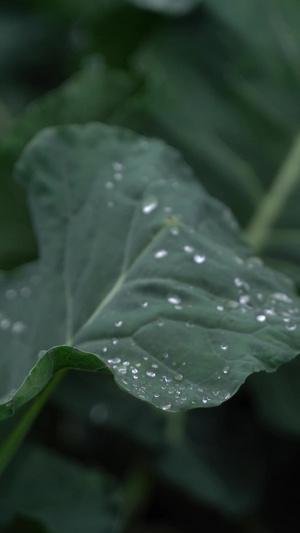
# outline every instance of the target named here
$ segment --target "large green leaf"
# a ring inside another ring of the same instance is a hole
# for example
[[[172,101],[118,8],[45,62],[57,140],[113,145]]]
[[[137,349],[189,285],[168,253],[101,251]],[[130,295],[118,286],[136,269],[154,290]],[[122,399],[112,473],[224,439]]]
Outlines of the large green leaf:
[[[65,84],[28,107],[25,113],[18,118],[0,144],[0,166],[1,180],[0,189],[1,193],[0,226],[0,263],[2,268],[11,267],[35,257],[35,240],[33,235],[24,191],[12,178],[13,167],[26,144],[38,131],[47,126],[72,123],[83,123],[93,120],[107,120],[117,105],[133,91],[135,84],[127,74],[114,70],[109,70],[99,58],[93,57],[89,61],[84,69],[69,79]]]
[[[5,524],[20,516],[36,520],[45,526],[50,533],[72,533],[86,531],[90,533],[111,533],[120,531],[120,517],[117,512],[120,505],[120,494],[112,480],[106,475],[95,470],[85,468],[79,465],[38,447],[32,447],[24,451],[18,459],[2,477],[0,487],[1,496],[0,501],[0,525]]]
[[[106,363],[119,385],[136,396],[166,410],[180,410],[201,406],[216,406],[233,395],[249,374],[258,370],[272,371],[295,356],[300,351],[299,302],[289,279],[265,267],[251,255],[229,210],[206,193],[177,152],[158,141],[149,141],[125,130],[95,124],[45,130],[30,143],[17,167],[18,178],[27,189],[40,251],[40,264],[23,267],[11,274],[3,274],[1,282],[1,394],[4,398],[0,416],[5,417],[39,392],[59,369],[67,366],[100,371]]]

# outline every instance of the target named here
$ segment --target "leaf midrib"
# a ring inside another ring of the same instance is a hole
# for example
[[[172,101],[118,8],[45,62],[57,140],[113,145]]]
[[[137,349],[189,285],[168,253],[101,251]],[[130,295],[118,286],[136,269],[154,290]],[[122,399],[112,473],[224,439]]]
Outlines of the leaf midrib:
[[[157,238],[159,238],[162,233],[168,229],[168,225],[164,225],[152,238],[150,242],[146,245],[140,253],[133,261],[129,267],[120,275],[111,289],[106,296],[95,310],[82,326],[79,329],[76,333],[77,336],[84,331],[95,319],[111,301],[123,285],[124,281],[127,277],[138,261],[146,254]],[[68,345],[73,343],[73,338],[69,338],[66,344]],[[125,249],[124,258],[126,255],[126,251],[128,240],[127,241]]]

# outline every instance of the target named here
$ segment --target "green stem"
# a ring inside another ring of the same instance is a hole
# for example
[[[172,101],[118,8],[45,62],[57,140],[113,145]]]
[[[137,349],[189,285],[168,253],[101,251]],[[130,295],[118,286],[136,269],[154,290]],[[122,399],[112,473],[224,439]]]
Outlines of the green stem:
[[[165,437],[167,442],[172,446],[174,446],[174,443],[181,443],[184,439],[186,427],[186,412],[182,411],[175,413],[168,413],[166,420]]]
[[[2,445],[0,449],[0,476],[1,476],[22,443],[30,429],[52,392],[61,380],[65,373],[65,370],[57,374],[29,408]]]
[[[133,522],[137,520],[147,506],[153,491],[153,477],[148,467],[140,463],[133,468],[126,480],[124,488],[124,501],[122,507],[122,513],[124,517],[124,531],[131,531]]]
[[[265,243],[274,224],[281,212],[283,207],[287,201],[298,182],[300,177],[300,135],[298,135],[291,149],[277,175],[271,188],[264,197],[252,219],[246,231],[246,235],[250,243],[256,251],[260,251]]]

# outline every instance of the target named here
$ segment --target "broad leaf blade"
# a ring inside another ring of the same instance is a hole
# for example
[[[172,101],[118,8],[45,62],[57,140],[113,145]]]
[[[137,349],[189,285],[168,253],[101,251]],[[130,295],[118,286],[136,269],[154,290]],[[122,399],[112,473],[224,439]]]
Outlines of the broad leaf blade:
[[[158,141],[149,141],[127,131],[95,124],[84,127],[75,126],[47,130],[35,138],[26,150],[18,166],[18,178],[27,188],[40,250],[39,270],[42,282],[31,316],[23,307],[22,299],[18,297],[14,308],[8,308],[12,303],[6,291],[16,290],[8,274],[3,283],[1,308],[6,321],[19,305],[26,315],[23,331],[13,331],[8,327],[1,335],[3,358],[9,368],[2,371],[1,395],[8,394],[6,372],[14,373],[13,367],[19,367],[9,385],[17,389],[35,363],[34,371],[7,406],[13,410],[40,390],[55,372],[65,366],[96,370],[106,364],[121,387],[165,410],[180,410],[200,406],[214,406],[229,398],[252,372],[263,369],[271,371],[295,356],[299,350],[299,303],[290,280],[266,268],[254,259],[241,237],[236,223],[228,209],[206,193],[177,152]],[[37,353],[54,346],[51,350],[36,363]]]

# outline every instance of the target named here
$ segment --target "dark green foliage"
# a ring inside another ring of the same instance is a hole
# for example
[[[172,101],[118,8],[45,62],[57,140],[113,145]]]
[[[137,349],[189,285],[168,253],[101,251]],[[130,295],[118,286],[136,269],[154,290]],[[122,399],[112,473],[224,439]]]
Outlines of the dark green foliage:
[[[200,0],[2,0],[0,10],[0,269],[0,394],[2,402],[0,433],[0,533],[50,533],[74,531],[124,533],[183,533],[203,530],[239,533],[298,531],[298,525],[299,431],[299,317],[300,257],[299,234],[300,167],[299,108],[300,5],[293,0],[246,1]],[[62,379],[15,458],[12,458],[58,380]]]

